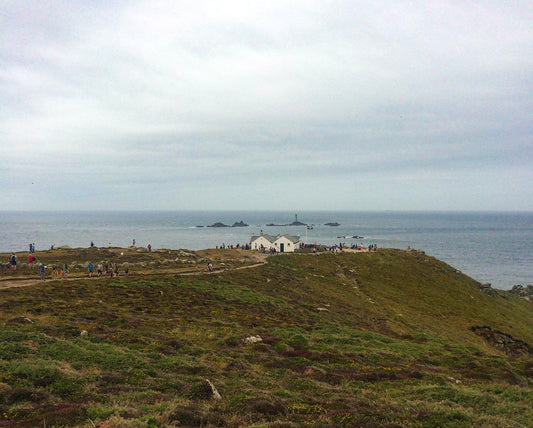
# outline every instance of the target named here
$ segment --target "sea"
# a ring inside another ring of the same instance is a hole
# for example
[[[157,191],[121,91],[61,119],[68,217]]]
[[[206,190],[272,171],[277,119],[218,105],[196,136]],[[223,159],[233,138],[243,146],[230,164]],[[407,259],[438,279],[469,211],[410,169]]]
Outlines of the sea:
[[[525,285],[533,283],[533,212],[359,212],[337,211],[155,211],[94,212],[84,211],[52,212],[0,211],[0,252],[26,251],[33,242],[37,250],[48,249],[52,246],[88,247],[92,241],[99,247],[128,247],[135,241],[137,247],[151,244],[152,248],[183,248],[196,250],[249,243],[251,236],[262,232],[273,235],[282,234],[299,235],[302,242],[329,245],[375,244],[378,248],[418,249],[445,262],[478,281],[491,283],[494,288],[508,289],[517,284]],[[249,226],[242,227],[206,227],[219,222],[231,226],[240,220]],[[296,219],[306,225],[290,226]],[[338,222],[337,226],[325,225]]]

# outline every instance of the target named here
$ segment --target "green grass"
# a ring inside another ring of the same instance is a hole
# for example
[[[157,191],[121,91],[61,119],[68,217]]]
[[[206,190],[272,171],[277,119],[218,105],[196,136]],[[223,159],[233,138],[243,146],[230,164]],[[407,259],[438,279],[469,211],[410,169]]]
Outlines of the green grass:
[[[533,418],[531,380],[533,376],[533,355],[508,355],[468,329],[474,325],[487,325],[528,343],[533,343],[533,309],[531,303],[506,293],[496,299],[480,292],[476,282],[450,267],[419,252],[384,250],[374,254],[296,255],[272,257],[268,264],[257,268],[191,277],[168,275],[68,281],[48,281],[34,286],[0,290],[0,426],[106,427],[197,426],[414,426],[418,427],[451,426],[526,427]],[[223,400],[212,399],[206,378],[215,385]],[[252,335],[261,335],[262,341],[251,345],[243,340]]]

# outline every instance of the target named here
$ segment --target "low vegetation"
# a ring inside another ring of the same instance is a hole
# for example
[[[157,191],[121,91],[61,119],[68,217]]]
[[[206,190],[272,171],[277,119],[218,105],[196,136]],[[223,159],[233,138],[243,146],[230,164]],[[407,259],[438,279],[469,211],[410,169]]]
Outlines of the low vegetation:
[[[128,277],[87,278],[85,262],[104,260],[102,250],[65,249],[36,254],[47,264],[78,264],[71,274],[75,279],[40,282],[0,289],[0,427],[170,427],[174,426],[265,427],[429,427],[442,426],[527,427],[533,419],[533,349],[533,303],[503,290],[491,295],[481,292],[478,283],[445,264],[418,251],[382,250],[376,253],[296,254],[270,257],[266,264],[247,269],[234,269],[258,263],[253,253],[234,250],[211,250],[207,252],[145,253],[112,249],[105,257],[137,266]],[[16,274],[4,268],[0,287],[39,276],[21,268]],[[212,263],[216,273],[207,272],[206,263]]]

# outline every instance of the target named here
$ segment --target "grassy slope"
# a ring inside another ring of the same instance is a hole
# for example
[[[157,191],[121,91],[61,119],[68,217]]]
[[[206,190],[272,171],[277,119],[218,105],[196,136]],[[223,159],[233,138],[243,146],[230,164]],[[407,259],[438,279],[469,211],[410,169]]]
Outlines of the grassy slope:
[[[193,277],[158,276],[47,282],[34,287],[0,290],[0,426],[162,426],[332,425],[337,426],[527,426],[533,418],[531,379],[533,375],[533,356],[526,355],[510,358],[467,329],[475,325],[486,325],[533,344],[533,305],[504,292],[505,298],[493,298],[479,291],[477,283],[441,262],[418,252],[386,250],[377,253],[279,256],[260,268]],[[211,399],[204,379],[209,378],[222,395],[222,400]],[[246,345],[242,339],[259,334],[264,341]],[[80,337],[80,330],[87,330],[89,335]]]

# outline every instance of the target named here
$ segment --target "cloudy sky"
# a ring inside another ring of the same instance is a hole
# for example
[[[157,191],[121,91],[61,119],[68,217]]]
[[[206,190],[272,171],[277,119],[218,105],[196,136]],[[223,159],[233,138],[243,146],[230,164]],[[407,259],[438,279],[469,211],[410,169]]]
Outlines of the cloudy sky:
[[[533,10],[530,0],[460,1],[271,1],[50,1],[0,0],[0,210],[96,209],[192,209],[475,210],[533,210]]]

